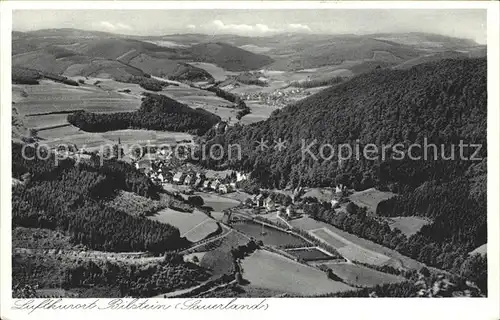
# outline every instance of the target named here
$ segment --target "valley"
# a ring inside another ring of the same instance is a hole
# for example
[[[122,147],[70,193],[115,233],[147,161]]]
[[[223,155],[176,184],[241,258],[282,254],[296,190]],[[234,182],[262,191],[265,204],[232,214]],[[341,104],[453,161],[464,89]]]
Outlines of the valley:
[[[314,138],[323,143],[418,142],[426,135],[434,142],[456,142],[458,136],[486,145],[486,72],[485,47],[469,40],[420,33],[359,35],[280,34],[264,37],[201,34],[130,37],[75,29],[54,29],[13,33],[12,107],[13,111],[13,279],[14,295],[38,297],[309,297],[393,293],[416,297],[418,280],[431,283],[445,276],[456,284],[443,297],[469,290],[469,294],[484,295],[486,275],[475,271],[485,267],[486,257],[468,253],[486,243],[486,191],[480,183],[486,176],[486,154],[482,162],[397,162],[391,159],[314,161],[301,159],[300,141]],[[211,147],[217,145],[228,151],[232,144],[240,146],[243,156],[235,160],[223,152],[214,156]],[[271,146],[256,151],[258,141],[275,141],[285,139],[284,151]],[[32,156],[39,145],[47,146],[43,159],[27,160],[24,145]],[[479,289],[470,289],[465,281],[472,279]]]

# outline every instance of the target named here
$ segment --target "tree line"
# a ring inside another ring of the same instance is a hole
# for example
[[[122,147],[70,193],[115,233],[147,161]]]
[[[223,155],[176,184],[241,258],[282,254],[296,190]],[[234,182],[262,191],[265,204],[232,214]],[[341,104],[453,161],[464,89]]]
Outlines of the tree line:
[[[134,112],[127,112],[111,113],[107,114],[78,111],[72,114],[67,117],[69,123],[87,132],[101,132],[133,128],[134,129],[140,129],[185,132],[202,135],[220,121],[220,117],[202,109],[193,109],[170,98],[163,95],[149,94],[145,94],[140,109]]]

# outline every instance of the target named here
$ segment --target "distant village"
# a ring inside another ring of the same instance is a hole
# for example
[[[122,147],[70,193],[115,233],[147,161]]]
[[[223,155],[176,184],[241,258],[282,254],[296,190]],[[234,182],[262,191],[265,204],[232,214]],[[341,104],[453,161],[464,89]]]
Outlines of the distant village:
[[[270,93],[263,92],[247,93],[243,94],[242,96],[244,100],[256,100],[260,103],[265,104],[270,106],[283,107],[295,101],[305,97],[311,94],[310,92],[305,90],[301,88],[291,88],[289,89],[277,90]]]

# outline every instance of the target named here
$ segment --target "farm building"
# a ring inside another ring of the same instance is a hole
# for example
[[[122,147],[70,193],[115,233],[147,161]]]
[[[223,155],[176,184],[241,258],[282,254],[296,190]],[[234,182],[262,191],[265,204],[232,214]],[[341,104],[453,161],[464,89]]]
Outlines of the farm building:
[[[199,188],[199,187],[203,186],[203,179],[201,178],[197,178],[194,183],[193,185],[195,188]]]
[[[275,202],[269,197],[267,197],[264,201],[264,205],[267,211],[274,211],[276,209]]]
[[[225,184],[221,184],[218,189],[219,193],[224,194],[228,193],[230,190],[230,189],[229,185]]]
[[[264,205],[264,195],[260,194],[259,194],[255,196],[253,200],[254,200],[254,204],[259,207]]]
[[[289,218],[294,216],[296,212],[294,207],[291,205],[289,205],[286,209],[286,214]]]
[[[190,185],[195,182],[195,177],[193,175],[189,174],[185,177],[184,182],[184,184],[186,185]]]
[[[161,183],[165,182],[166,179],[165,178],[163,174],[164,173],[159,173],[157,177],[158,179]]]
[[[245,180],[247,180],[248,177],[247,174],[242,173],[238,172],[236,174],[236,180],[237,182]]]
[[[210,188],[211,182],[210,180],[205,180],[203,183],[203,188],[207,189]]]
[[[177,172],[173,177],[173,182],[175,183],[182,184],[184,180],[184,178],[185,176],[183,172]]]
[[[332,199],[330,202],[332,207],[334,207],[340,202],[336,199]]]
[[[216,189],[217,191],[221,183],[219,179],[214,180],[211,184],[211,188],[216,191]]]
[[[346,189],[346,187],[344,185],[340,184],[336,186],[335,189],[335,193],[338,194],[342,194]]]

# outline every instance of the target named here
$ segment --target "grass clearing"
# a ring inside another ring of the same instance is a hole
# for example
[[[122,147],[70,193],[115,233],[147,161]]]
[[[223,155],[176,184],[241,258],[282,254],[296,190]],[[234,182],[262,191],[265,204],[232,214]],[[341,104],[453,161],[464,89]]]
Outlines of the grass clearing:
[[[388,283],[396,283],[401,282],[406,280],[403,277],[385,273],[362,266],[354,264],[348,263],[326,263],[321,264],[331,269],[335,275],[339,276],[344,281],[349,284],[355,286],[372,287],[370,286],[380,285]]]
[[[242,264],[243,268],[243,278],[250,282],[249,286],[259,288],[263,288],[301,295],[314,295],[351,290],[355,289],[345,284],[328,279],[325,273],[315,268],[307,266],[286,258],[280,255],[263,250],[257,250],[251,255],[243,260]]]
[[[121,144],[130,146],[138,144],[142,145],[149,144],[155,145],[164,144],[174,144],[183,141],[191,141],[193,136],[189,134],[180,132],[159,131],[139,129],[129,129],[104,132],[85,132],[71,125],[66,127],[55,128],[39,131],[38,136],[46,141],[43,142],[50,146],[55,146],[59,144],[74,144],[81,148],[85,147],[88,150],[99,148],[104,145],[117,144],[120,139]]]
[[[381,201],[389,199],[397,195],[395,193],[389,192],[380,191],[374,188],[372,188],[362,191],[356,192],[349,196],[349,199],[358,206],[367,207],[369,212],[375,213],[377,206]]]
[[[208,218],[201,223],[195,226],[184,234],[180,233],[182,234],[180,235],[185,237],[190,241],[194,243],[200,241],[204,239],[209,235],[213,233],[217,230],[218,226],[216,222],[212,219]]]
[[[346,243],[342,241],[340,237],[336,237],[335,234],[327,232],[325,229],[318,229],[310,232],[312,233],[312,234],[319,238],[328,243],[337,249],[347,246],[347,244]]]
[[[426,219],[419,217],[391,217],[387,219],[389,220],[389,225],[391,229],[398,228],[405,236],[409,237],[415,234],[425,225],[431,223]]]
[[[121,93],[113,91],[108,91],[90,84],[81,85],[77,87],[54,82],[52,81],[44,80],[38,85],[14,85],[15,90],[21,90],[25,92],[27,96],[21,98],[17,97],[18,101],[15,105],[21,115],[26,115],[30,114],[82,110],[90,112],[122,112],[135,111],[140,107],[141,101],[139,96]]]
[[[207,215],[202,212],[198,210],[194,210],[192,213],[186,212],[181,212],[168,208],[159,211],[155,214],[148,217],[149,219],[172,225],[178,228],[182,236],[187,233],[196,227],[202,224],[205,220],[210,219]],[[198,234],[193,234],[193,237],[198,237]],[[210,232],[206,233],[207,236]]]

